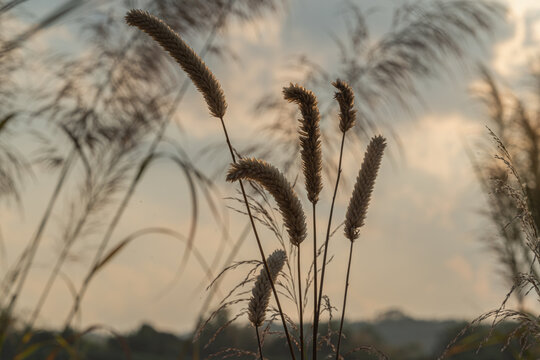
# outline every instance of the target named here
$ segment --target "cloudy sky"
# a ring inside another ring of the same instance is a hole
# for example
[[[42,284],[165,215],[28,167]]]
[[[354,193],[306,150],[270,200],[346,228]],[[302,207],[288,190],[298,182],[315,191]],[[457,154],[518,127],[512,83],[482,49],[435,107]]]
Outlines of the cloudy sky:
[[[372,199],[364,232],[355,247],[348,312],[348,319],[371,319],[389,308],[397,308],[414,317],[434,319],[453,318],[472,318],[498,306],[508,290],[498,274],[496,262],[479,239],[491,230],[479,213],[485,206],[485,199],[476,181],[465,150],[487,139],[485,109],[472,95],[472,89],[479,81],[472,65],[468,69],[456,66],[451,76],[425,82],[420,85],[425,105],[412,116],[406,115],[388,120],[401,141],[403,153],[390,141],[390,150],[397,154],[393,161],[385,157]],[[269,16],[248,25],[234,23],[223,38],[239,58],[238,62],[209,59],[208,63],[222,84],[229,103],[227,120],[232,141],[246,144],[264,120],[253,113],[253,104],[268,92],[276,94],[296,75],[289,67],[291,56],[303,54],[330,71],[338,65],[338,49],[332,36],[344,36],[344,2],[323,0],[290,0],[277,16]],[[182,244],[166,238],[154,237],[134,243],[112,262],[93,283],[82,306],[82,325],[109,324],[121,330],[129,330],[146,321],[163,329],[182,331],[191,329],[207,293],[200,285],[208,282],[196,261],[191,260],[183,277],[170,286],[184,249]],[[540,46],[540,3],[535,0],[506,0],[510,8],[506,25],[502,25],[482,48],[469,47],[474,61],[483,61],[505,85],[516,86]],[[119,239],[137,228],[148,226],[166,226],[185,232],[189,224],[189,210],[185,179],[177,171],[166,165],[157,165],[137,191],[114,239]],[[0,218],[7,251],[7,264],[12,263],[34,231],[54,182],[52,177],[43,176],[26,184],[23,200],[24,210],[0,207]],[[200,143],[221,140],[220,125],[210,118],[199,94],[191,89],[176,119],[189,131],[181,139],[187,148],[196,151]],[[59,207],[38,255],[38,264],[33,270],[22,295],[19,310],[22,315],[31,311],[57,253],[55,225],[60,223],[63,209]],[[335,256],[330,268],[326,290],[336,306],[341,300],[349,243],[337,233],[331,245],[331,253]],[[69,291],[63,281],[57,281],[42,313],[40,324],[51,326],[60,325],[71,302]],[[210,262],[216,255],[221,235],[204,205],[197,233],[196,247]],[[339,194],[334,224],[339,224],[343,217],[360,159],[354,157],[361,150],[346,154],[344,174],[350,178]],[[38,35],[31,43],[44,48],[57,41],[76,42],[69,21]],[[367,22],[375,36],[383,30],[397,1],[379,1],[377,11]],[[82,260],[68,264],[65,270],[78,285],[94,249],[79,248]],[[331,186],[326,185],[319,213],[319,240],[324,232]],[[235,260],[257,259],[257,247],[249,236]],[[231,239],[239,235],[246,222],[245,217],[229,212]],[[222,198],[233,195],[236,188],[217,178],[218,187]],[[244,267],[227,279],[222,286],[222,294],[243,276]],[[269,233],[264,233],[267,252],[278,246]],[[29,1],[28,9],[48,10],[42,1]],[[372,1],[354,1],[367,10]],[[224,266],[222,262],[214,268],[216,273]],[[229,241],[222,252],[232,249]]]

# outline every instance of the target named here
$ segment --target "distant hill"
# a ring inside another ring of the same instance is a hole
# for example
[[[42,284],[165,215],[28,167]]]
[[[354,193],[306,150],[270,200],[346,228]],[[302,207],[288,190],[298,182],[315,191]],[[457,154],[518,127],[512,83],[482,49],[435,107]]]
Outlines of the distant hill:
[[[116,360],[125,358],[129,352],[134,360],[190,360],[196,358],[219,358],[231,356],[241,360],[253,359],[252,352],[257,350],[256,340],[252,327],[246,324],[236,324],[223,328],[230,319],[229,315],[225,312],[218,315],[201,334],[200,340],[194,344],[188,334],[179,335],[161,331],[148,324],[144,324],[137,330],[117,336],[105,336],[101,334],[90,334],[83,337],[77,347],[80,351],[79,355],[88,360]],[[392,360],[430,360],[440,355],[464,324],[461,320],[418,320],[408,316],[398,310],[389,310],[371,321],[351,322],[344,325],[346,337],[342,343],[343,354],[348,354],[347,359],[360,359],[371,360],[377,358],[365,351],[352,354],[360,345],[371,346],[383,352]],[[520,344],[514,340],[502,353],[501,349],[506,342],[506,336],[514,330],[516,323],[505,323],[500,326],[502,332],[492,334],[496,341],[486,345],[477,353],[477,346],[489,332],[489,326],[476,328],[467,340],[466,345],[460,344],[459,351],[455,351],[450,360],[514,360],[519,353]],[[57,352],[57,359],[68,359],[69,355],[65,350],[56,346],[58,334],[53,331],[41,329],[35,331],[32,340],[28,345],[31,351],[26,360],[42,360]],[[269,336],[265,341],[265,355],[272,359],[288,359],[288,354],[284,339],[278,336]],[[17,352],[17,345],[22,335],[20,332],[13,332],[4,340],[4,345],[0,350],[0,359],[13,359]],[[333,355],[332,347],[323,344],[319,350],[322,359]],[[323,324],[322,330],[328,328],[334,331],[332,338],[336,337],[335,331],[339,325],[339,320],[334,319],[331,324]],[[536,347],[522,358],[527,359],[539,359],[540,349]],[[71,330],[64,335],[69,343],[73,338]],[[274,324],[275,330],[280,330],[279,324]],[[229,348],[234,352],[225,353]],[[219,330],[219,336],[214,336]]]
[[[383,342],[393,347],[401,347],[415,345],[419,347],[424,354],[431,354],[435,350],[437,345],[441,338],[446,332],[463,322],[455,320],[437,321],[439,320],[419,320],[409,317],[399,310],[390,310],[378,316],[373,322],[355,322],[350,324],[350,327],[355,330],[360,331],[368,327],[376,332],[381,338]]]

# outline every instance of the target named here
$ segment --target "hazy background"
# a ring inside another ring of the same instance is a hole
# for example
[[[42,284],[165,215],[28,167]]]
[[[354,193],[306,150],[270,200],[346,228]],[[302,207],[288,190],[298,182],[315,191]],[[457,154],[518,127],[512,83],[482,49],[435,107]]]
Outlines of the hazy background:
[[[450,75],[420,83],[423,104],[415,104],[415,115],[401,113],[388,120],[401,143],[390,140],[391,157],[386,157],[376,185],[364,230],[355,249],[349,298],[348,319],[369,319],[390,308],[398,308],[415,317],[432,319],[471,318],[498,307],[508,290],[497,272],[498,265],[479,238],[492,231],[480,212],[485,206],[485,198],[475,178],[465,147],[477,153],[477,143],[488,141],[486,112],[480,102],[474,99],[472,89],[479,83],[474,61],[484,62],[503,83],[518,89],[524,84],[519,81],[538,52],[540,41],[540,2],[533,0],[506,0],[509,10],[506,24],[501,24],[482,49],[470,44],[468,68],[454,62]],[[223,86],[229,106],[226,121],[233,141],[238,147],[264,135],[258,130],[273,115],[254,113],[253,106],[266,93],[279,94],[282,87],[300,76],[290,65],[293,57],[303,53],[326,70],[339,66],[338,49],[333,37],[345,37],[345,2],[321,0],[289,0],[276,14],[268,15],[249,25],[234,23],[216,40],[227,44],[237,59],[204,58]],[[160,328],[179,332],[191,330],[207,293],[201,285],[209,282],[192,257],[184,274],[171,285],[185,246],[171,239],[149,236],[125,249],[92,283],[82,305],[82,324],[106,323],[120,330],[133,329],[145,320]],[[145,176],[112,240],[118,240],[135,229],[147,226],[166,226],[185,233],[189,225],[189,197],[184,177],[168,164],[158,164]],[[205,144],[223,141],[220,124],[209,116],[200,94],[191,87],[175,116],[175,122],[185,130],[183,136],[172,123],[166,135],[179,140],[192,158],[209,174],[214,174],[222,198],[234,195],[236,186],[225,183],[222,171],[216,173],[216,163],[222,166],[230,161],[226,155],[196,160]],[[5,270],[16,258],[31,237],[51,191],[55,177],[36,171],[37,176],[25,183],[21,207],[0,205],[0,219],[6,254],[0,267]],[[33,56],[33,71],[19,74],[18,81],[36,86],[47,78],[47,67],[40,63],[40,53],[54,49],[61,52],[84,52],[85,48],[78,36],[76,19],[92,10],[83,7],[25,43],[24,49]],[[67,209],[61,200],[22,295],[18,311],[23,316],[33,308],[57,251],[58,225]],[[329,247],[335,258],[331,264],[325,289],[336,305],[341,301],[348,243],[338,230]],[[56,281],[38,323],[44,326],[60,326],[73,300],[63,281]],[[221,235],[206,206],[201,203],[195,246],[209,260],[216,255]],[[344,178],[334,219],[335,226],[341,222],[361,159],[362,148],[346,154]],[[392,10],[397,1],[353,1],[364,9],[373,8],[373,15],[368,18],[369,29],[374,37],[388,28]],[[64,271],[78,284],[98,243],[89,236],[89,241],[76,245],[73,259]],[[58,1],[45,2],[29,1],[18,10],[20,29],[13,28],[14,35],[55,6]],[[325,179],[318,222],[320,239],[325,229],[332,179]],[[235,260],[258,259],[258,253],[254,239],[249,236]],[[229,211],[229,226],[232,240],[237,238],[246,223],[245,217]],[[31,157],[36,147],[28,136],[19,135],[19,150]],[[223,294],[243,276],[229,276],[221,287]],[[268,253],[277,246],[270,233],[266,233],[263,242]],[[199,50],[204,34],[187,38]],[[328,92],[317,96],[330,98],[333,91],[328,83]],[[391,139],[393,135],[382,125],[381,132]],[[214,275],[224,266],[221,262],[214,270]],[[231,250],[231,239],[224,251]],[[226,199],[223,204],[236,205]]]

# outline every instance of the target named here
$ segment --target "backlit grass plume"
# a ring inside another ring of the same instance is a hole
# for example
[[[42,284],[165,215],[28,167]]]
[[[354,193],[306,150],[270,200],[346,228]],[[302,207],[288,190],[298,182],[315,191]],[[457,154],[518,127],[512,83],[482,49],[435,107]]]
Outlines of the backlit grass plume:
[[[332,83],[332,85],[339,90],[334,96],[338,103],[340,108],[340,112],[339,116],[340,120],[339,126],[340,130],[344,133],[348,130],[354,126],[356,118],[356,110],[354,110],[354,94],[352,88],[345,82],[339,79]]]
[[[306,230],[305,216],[300,202],[296,194],[289,183],[284,176],[278,169],[264,161],[252,158],[238,160],[237,163],[232,164],[227,175],[227,181],[231,182],[244,179],[255,181],[264,187],[275,199],[283,217],[285,226],[289,235],[290,240],[293,245],[299,246],[307,235]]]
[[[285,99],[291,102],[295,102],[299,105],[302,116],[300,123],[299,137],[300,141],[301,149],[302,164],[308,198],[310,202],[317,203],[322,187],[322,156],[319,124],[320,120],[320,116],[315,95],[310,91],[299,85],[290,83],[290,86],[283,89],[283,94]]]
[[[211,114],[218,118],[222,118],[226,112],[227,105],[223,91],[218,81],[203,61],[189,45],[184,42],[182,38],[163,21],[147,12],[139,9],[129,10],[125,17],[126,22],[131,26],[137,27],[148,34],[166,50],[178,63],[187,74],[204,97]]]
[[[366,151],[362,165],[358,175],[351,199],[348,206],[345,222],[345,236],[351,241],[357,240],[359,234],[359,228],[363,226],[367,211],[371,195],[382,158],[384,150],[386,146],[385,138],[381,136],[374,136],[371,140]]]
[[[254,286],[252,290],[252,295],[248,307],[248,317],[253,326],[260,327],[263,323],[265,319],[265,315],[269,302],[272,290],[270,280],[267,275],[264,267],[260,272],[257,278]],[[287,258],[285,252],[282,250],[277,250],[267,257],[267,262],[271,275],[271,281],[275,283],[276,278],[283,267]]]

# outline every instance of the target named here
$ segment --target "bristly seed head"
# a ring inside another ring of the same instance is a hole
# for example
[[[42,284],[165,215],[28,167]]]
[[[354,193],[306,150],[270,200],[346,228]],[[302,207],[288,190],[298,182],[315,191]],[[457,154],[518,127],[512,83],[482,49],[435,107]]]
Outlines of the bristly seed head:
[[[345,237],[352,241],[356,240],[359,236],[359,228],[363,226],[369,204],[370,198],[381,162],[384,150],[386,146],[385,138],[381,136],[376,136],[371,139],[365,154],[364,158],[347,210],[345,224]]]
[[[127,24],[137,27],[148,34],[166,50],[177,62],[190,78],[197,88],[203,95],[211,114],[215,117],[222,118],[226,112],[227,105],[223,91],[218,81],[203,61],[190,46],[185,43],[182,38],[163,21],[143,10],[133,9],[126,14],[125,19]]]
[[[348,130],[354,126],[356,118],[356,110],[354,110],[354,93],[351,87],[345,82],[339,79],[332,83],[332,85],[339,90],[334,96],[338,103],[340,108],[340,115],[339,113],[340,120],[339,129],[344,133]]]
[[[300,123],[299,136],[301,148],[302,166],[305,180],[305,184],[309,201],[314,204],[318,203],[319,195],[322,189],[322,157],[319,122],[320,122],[320,116],[315,95],[310,91],[299,85],[290,83],[289,87],[283,88],[283,94],[285,99],[298,104],[303,118],[299,120]]]
[[[263,161],[252,158],[242,159],[230,166],[227,176],[227,181],[231,182],[243,179],[252,180],[257,182],[267,190],[275,199],[281,213],[283,217],[285,226],[289,235],[290,240],[293,245],[298,246],[305,239],[307,235],[305,215],[300,202],[296,194],[289,183],[281,172],[273,166]]]
[[[271,284],[266,271],[263,265],[252,290],[252,295],[248,307],[248,317],[253,326],[258,327],[262,325],[265,319],[265,315],[269,302],[272,290]],[[276,283],[275,282],[285,263],[287,258],[285,252],[282,250],[275,250],[267,259],[267,263],[271,278],[272,283]]]

